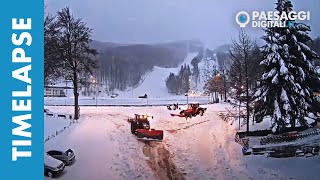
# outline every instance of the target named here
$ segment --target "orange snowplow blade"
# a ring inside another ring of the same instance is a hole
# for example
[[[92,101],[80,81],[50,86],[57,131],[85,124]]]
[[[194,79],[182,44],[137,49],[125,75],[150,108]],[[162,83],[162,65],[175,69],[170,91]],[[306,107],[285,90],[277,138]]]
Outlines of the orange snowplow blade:
[[[137,129],[136,132],[137,137],[143,139],[145,138],[147,140],[163,140],[163,131],[161,130],[151,130],[141,129]]]
[[[173,118],[175,116],[180,117],[185,117],[185,115],[179,114],[170,114]]]

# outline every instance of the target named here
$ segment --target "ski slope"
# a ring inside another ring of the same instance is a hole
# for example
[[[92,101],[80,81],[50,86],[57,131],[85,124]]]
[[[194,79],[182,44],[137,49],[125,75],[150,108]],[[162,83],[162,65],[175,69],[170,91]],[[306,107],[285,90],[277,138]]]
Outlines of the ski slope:
[[[197,92],[202,92],[203,90],[208,77],[210,77],[212,76],[212,72],[219,69],[219,65],[218,64],[216,55],[214,55],[214,58],[207,58],[206,56],[199,62],[198,66],[200,73],[200,74],[197,84],[196,82],[196,86],[193,86],[193,90]],[[192,78],[193,80],[194,82],[194,78]],[[195,84],[195,82],[192,83]]]
[[[128,89],[128,90],[124,92],[121,91],[115,92],[119,94],[119,97],[137,97],[146,94],[151,98],[155,98],[162,97],[172,96],[172,95],[168,93],[165,82],[166,78],[169,76],[170,72],[173,73],[177,74],[180,70],[180,66],[186,64],[191,66],[191,63],[192,59],[198,55],[198,53],[188,53],[187,57],[186,57],[181,65],[176,68],[170,68],[154,67],[153,71],[148,74],[145,75],[145,78],[141,84],[137,87],[133,89]]]

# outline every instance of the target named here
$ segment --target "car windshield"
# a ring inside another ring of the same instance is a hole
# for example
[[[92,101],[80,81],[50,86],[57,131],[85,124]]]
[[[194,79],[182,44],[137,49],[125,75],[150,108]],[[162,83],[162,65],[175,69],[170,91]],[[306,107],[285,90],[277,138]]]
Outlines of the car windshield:
[[[199,107],[199,104],[189,104],[188,108],[195,108]]]

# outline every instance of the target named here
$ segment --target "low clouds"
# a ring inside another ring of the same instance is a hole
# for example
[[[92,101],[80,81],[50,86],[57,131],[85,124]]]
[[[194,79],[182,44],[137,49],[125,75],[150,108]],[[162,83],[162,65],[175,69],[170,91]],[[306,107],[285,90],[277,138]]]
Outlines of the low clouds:
[[[275,0],[192,0],[89,0],[46,0],[47,7],[46,12],[54,13],[63,7],[68,5],[76,16],[84,19],[91,28],[93,28],[94,38],[101,41],[107,41],[125,43],[154,43],[178,40],[187,39],[200,39],[211,47],[214,47],[224,43],[229,43],[231,38],[235,38],[239,28],[234,20],[235,14],[241,10],[249,11],[254,10],[273,10]],[[295,10],[311,10],[311,21],[307,22],[311,27],[313,31],[310,35],[315,36],[320,36],[320,12],[319,14],[320,1],[316,0],[301,1],[297,0],[292,0]],[[256,30],[248,29],[249,33],[253,35],[256,39],[262,35],[262,30]]]

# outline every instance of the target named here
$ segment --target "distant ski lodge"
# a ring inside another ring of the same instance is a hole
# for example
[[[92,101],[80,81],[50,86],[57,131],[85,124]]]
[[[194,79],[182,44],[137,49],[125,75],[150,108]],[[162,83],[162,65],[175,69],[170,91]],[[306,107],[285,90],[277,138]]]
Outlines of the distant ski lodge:
[[[49,86],[49,85],[44,87],[44,97],[66,97],[66,93],[65,90],[69,89],[73,89],[72,88],[67,86],[63,87],[64,86],[57,86],[53,85]]]

